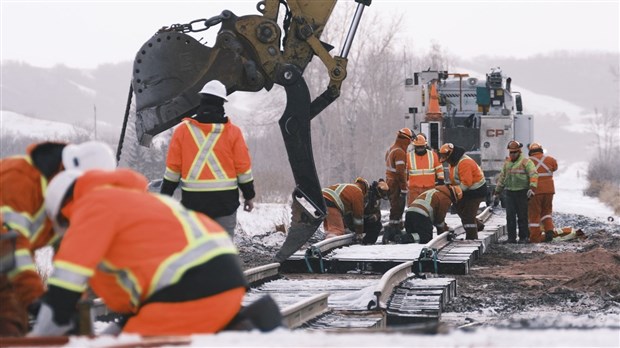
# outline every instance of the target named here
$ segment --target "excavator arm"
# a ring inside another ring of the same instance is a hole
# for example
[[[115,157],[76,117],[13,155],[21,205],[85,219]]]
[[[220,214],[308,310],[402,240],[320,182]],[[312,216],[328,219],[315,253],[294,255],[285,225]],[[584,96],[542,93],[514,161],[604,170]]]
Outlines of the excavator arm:
[[[342,82],[346,77],[347,57],[365,6],[369,6],[372,0],[356,0],[358,5],[340,56],[330,56],[331,46],[321,41],[320,37],[337,0],[267,0],[257,3],[257,9],[262,15],[237,16],[226,10],[217,16],[162,28],[141,47],[134,60],[132,87],[136,97],[136,130],[140,144],[148,146],[153,136],[179,123],[183,118],[194,115],[199,104],[198,91],[210,80],[217,79],[227,87],[227,92],[270,90],[276,84],[283,86],[287,97],[286,108],[279,122],[296,184],[293,194],[292,221],[286,240],[275,261],[283,261],[300,248],[314,233],[327,214],[313,158],[310,121],[339,96]],[[319,57],[326,68],[331,80],[325,91],[313,100],[303,77],[304,70],[315,55]],[[221,23],[214,47],[207,47],[187,33],[206,30]],[[282,4],[286,11],[282,30],[276,21]]]

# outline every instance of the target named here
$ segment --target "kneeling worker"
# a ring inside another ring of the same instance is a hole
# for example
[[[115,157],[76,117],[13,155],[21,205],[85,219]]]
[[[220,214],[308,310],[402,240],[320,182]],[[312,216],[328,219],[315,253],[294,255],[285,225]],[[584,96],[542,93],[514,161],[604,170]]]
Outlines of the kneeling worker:
[[[120,169],[113,171],[63,171],[52,180],[46,192],[45,207],[48,215],[58,226],[67,228],[54,262],[54,269],[48,281],[48,289],[30,336],[50,336],[66,334],[74,325],[70,319],[78,301],[88,284],[110,309],[129,317],[122,332],[146,335],[182,335],[198,333],[214,333],[224,328],[239,311],[247,285],[236,250],[227,232],[215,222],[203,214],[188,210],[171,198],[146,192],[147,182],[146,177],[127,169]]]
[[[445,222],[445,217],[451,205],[456,203],[463,197],[463,192],[459,186],[451,185],[438,185],[436,188],[425,191],[415,199],[411,206],[406,210],[405,225],[405,232],[407,233],[393,236],[392,240],[398,243],[403,244],[413,243],[417,241],[421,244],[427,244],[432,238],[433,226],[436,227],[438,235],[449,229]]]

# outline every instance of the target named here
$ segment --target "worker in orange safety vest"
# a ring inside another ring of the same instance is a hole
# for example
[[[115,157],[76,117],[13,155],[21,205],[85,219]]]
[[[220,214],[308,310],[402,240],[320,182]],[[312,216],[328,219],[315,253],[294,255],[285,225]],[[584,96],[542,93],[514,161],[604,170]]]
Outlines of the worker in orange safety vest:
[[[442,163],[447,161],[449,165],[449,176],[450,184],[455,185],[459,185],[463,192],[463,198],[456,205],[456,211],[461,219],[462,225],[466,232],[466,238],[471,240],[478,239],[478,231],[484,230],[484,225],[476,217],[481,202],[485,200],[488,191],[488,187],[482,170],[478,164],[471,158],[465,154],[465,149],[459,146],[456,146],[451,143],[445,143],[440,147],[439,154],[439,159]]]
[[[69,144],[54,142],[45,142],[33,144],[28,147],[26,155],[8,157],[0,160],[0,221],[2,225],[0,256],[0,332],[0,336],[22,336],[28,331],[28,312],[32,313],[36,312],[37,306],[36,300],[44,293],[44,286],[36,269],[34,259],[35,251],[48,245],[58,246],[61,235],[53,231],[51,221],[46,217],[44,209],[44,192],[50,179],[64,168],[114,168],[116,164],[111,148],[105,143],[94,141],[80,144]]]
[[[161,193],[171,196],[180,182],[182,193],[181,203],[187,208],[204,213],[218,222],[233,237],[236,225],[236,215],[239,204],[239,188],[244,196],[244,210],[249,212],[253,210],[255,193],[249,152],[241,131],[225,114],[224,104],[227,100],[227,89],[220,81],[212,80],[207,83],[200,92],[201,100],[195,118],[184,118],[181,125],[175,129],[169,147]]]
[[[406,205],[406,198],[408,193],[407,172],[407,150],[413,139],[413,131],[408,128],[402,128],[397,132],[397,136],[395,142],[387,151],[385,156],[386,170],[386,181],[389,187],[390,214],[387,229],[391,230],[400,231],[403,227],[402,219],[404,210]]]
[[[146,192],[147,178],[128,169],[118,169],[114,171],[91,170],[86,172],[67,170],[57,175],[46,190],[45,211],[59,226],[67,228],[62,242],[54,260],[54,269],[48,280],[48,289],[30,336],[51,336],[64,335],[75,326],[71,318],[78,301],[88,284],[111,310],[128,318],[122,332],[146,335],[181,335],[217,332],[226,326],[238,313],[247,285],[240,263],[237,250],[225,230],[205,215],[187,209],[174,199],[162,195]]]
[[[408,197],[407,206],[410,206],[417,197],[423,192],[433,188],[437,185],[444,185],[444,175],[443,166],[440,162],[437,154],[432,150],[427,147],[428,143],[426,137],[422,134],[418,134],[413,141],[414,151],[408,153],[407,160],[408,184]]]
[[[405,233],[397,234],[387,238],[399,244],[407,244],[417,242],[421,244],[425,244],[431,241],[433,236],[433,226],[437,231],[437,236],[450,229],[445,222],[445,218],[448,211],[452,204],[456,204],[462,197],[462,191],[460,187],[456,185],[437,185],[436,187],[428,190],[419,195],[409,207],[406,212],[405,223]]]
[[[555,227],[552,218],[552,204],[555,191],[554,185],[553,174],[558,168],[558,164],[555,158],[544,153],[542,146],[538,143],[534,142],[529,145],[528,150],[529,159],[534,163],[538,174],[538,183],[537,187],[533,188],[535,195],[529,199],[528,203],[529,237],[530,242],[536,243],[554,240],[554,231]],[[543,228],[541,231],[541,224]]]
[[[327,216],[323,223],[326,239],[344,235],[346,227],[350,229],[355,233],[356,241],[361,242],[364,236],[364,209],[365,201],[369,188],[369,183],[364,178],[358,177],[354,183],[336,184],[323,189],[322,194],[327,206]]]

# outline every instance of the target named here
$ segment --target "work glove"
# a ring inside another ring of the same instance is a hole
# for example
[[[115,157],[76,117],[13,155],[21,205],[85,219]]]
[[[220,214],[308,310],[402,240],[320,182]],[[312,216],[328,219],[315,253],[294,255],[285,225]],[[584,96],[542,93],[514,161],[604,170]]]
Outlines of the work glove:
[[[444,185],[445,184],[444,179],[437,179],[436,184],[436,186]]]
[[[527,198],[529,199],[535,195],[534,191],[531,189],[530,188],[527,192]]]
[[[252,211],[254,207],[253,200],[251,199],[247,200],[245,200],[244,205],[244,211],[249,212],[251,212]]]
[[[74,326],[73,322],[69,322],[68,324],[57,324],[54,320],[54,310],[47,303],[43,302],[38,313],[36,321],[32,330],[26,337],[53,336],[60,336],[64,335],[71,330]]]
[[[356,244],[362,244],[363,239],[364,235],[364,233],[355,233],[353,241]]]
[[[493,207],[497,207],[500,203],[500,198],[499,194],[495,194],[493,200]]]

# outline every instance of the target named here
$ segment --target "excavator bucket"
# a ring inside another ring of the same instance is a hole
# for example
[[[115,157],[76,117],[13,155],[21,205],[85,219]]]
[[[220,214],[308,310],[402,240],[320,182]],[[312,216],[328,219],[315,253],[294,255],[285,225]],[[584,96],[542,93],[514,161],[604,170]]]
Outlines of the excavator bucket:
[[[245,56],[234,34],[234,28],[238,18],[228,10],[220,14],[222,26],[214,47],[206,46],[191,36],[181,32],[163,29],[159,31],[144,44],[137,53],[134,61],[132,87],[136,97],[136,132],[141,145],[148,146],[155,135],[174,126],[184,118],[194,115],[199,102],[199,91],[210,80],[217,79],[225,85],[229,94],[237,90],[258,91],[264,87],[264,80],[261,73],[256,70],[256,64]]]

